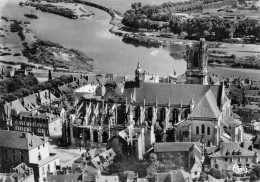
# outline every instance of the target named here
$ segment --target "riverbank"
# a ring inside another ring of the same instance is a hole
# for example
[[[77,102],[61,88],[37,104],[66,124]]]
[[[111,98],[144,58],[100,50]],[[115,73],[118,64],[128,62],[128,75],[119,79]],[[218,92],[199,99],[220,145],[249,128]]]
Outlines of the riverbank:
[[[34,68],[45,69],[53,69],[57,71],[70,72],[90,72],[94,69],[92,64],[94,60],[88,57],[83,53],[74,49],[68,49],[58,44],[38,39],[35,34],[34,35],[30,29],[30,22],[26,22],[14,20],[11,20],[5,17],[2,17],[0,27],[1,32],[0,41],[0,63],[6,66],[11,65],[12,67],[18,65],[22,64],[28,67]]]

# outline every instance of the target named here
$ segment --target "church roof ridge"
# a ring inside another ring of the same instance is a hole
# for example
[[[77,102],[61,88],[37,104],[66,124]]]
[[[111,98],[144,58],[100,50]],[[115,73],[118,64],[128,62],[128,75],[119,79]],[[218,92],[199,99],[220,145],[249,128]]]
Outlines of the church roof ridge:
[[[217,105],[217,103],[213,94],[211,90],[208,90],[206,93],[199,102],[193,111],[190,115],[189,117],[193,118],[199,117],[204,118],[202,117],[211,118],[218,118],[220,111]]]

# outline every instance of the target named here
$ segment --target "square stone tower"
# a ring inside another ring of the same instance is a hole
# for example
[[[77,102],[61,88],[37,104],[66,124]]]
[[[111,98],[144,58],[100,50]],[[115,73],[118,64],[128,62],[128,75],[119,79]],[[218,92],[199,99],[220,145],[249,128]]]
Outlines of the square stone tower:
[[[202,39],[201,37],[200,42],[192,44],[187,45],[186,48],[186,53],[187,59],[186,57],[187,65],[187,69],[186,74],[187,84],[197,84],[208,85],[208,70],[207,66],[208,60],[208,47],[206,43],[205,44],[205,39]]]

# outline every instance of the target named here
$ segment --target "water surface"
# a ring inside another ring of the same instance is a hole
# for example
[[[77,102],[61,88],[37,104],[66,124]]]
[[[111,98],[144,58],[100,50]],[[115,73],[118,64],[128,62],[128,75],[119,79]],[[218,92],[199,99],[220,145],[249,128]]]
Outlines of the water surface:
[[[118,74],[133,74],[137,64],[139,62],[144,70],[146,70],[152,73],[157,73],[161,76],[167,76],[175,70],[178,74],[183,74],[186,69],[186,63],[183,59],[177,60],[171,57],[170,53],[176,51],[175,48],[179,49],[180,48],[170,46],[165,48],[162,47],[158,48],[150,48],[131,44],[127,44],[122,41],[122,38],[110,33],[109,30],[111,26],[109,23],[110,17],[107,13],[91,7],[85,6],[85,8],[95,13],[94,18],[72,20],[56,15],[42,12],[30,7],[23,7],[19,6],[17,1],[13,0],[7,2],[2,10],[2,15],[11,17],[22,20],[31,21],[31,28],[38,38],[58,43],[67,48],[73,48],[81,51],[90,57],[94,59],[94,65],[98,72],[112,72]],[[37,15],[40,18],[35,20],[28,19],[23,16],[26,13],[32,13]]]

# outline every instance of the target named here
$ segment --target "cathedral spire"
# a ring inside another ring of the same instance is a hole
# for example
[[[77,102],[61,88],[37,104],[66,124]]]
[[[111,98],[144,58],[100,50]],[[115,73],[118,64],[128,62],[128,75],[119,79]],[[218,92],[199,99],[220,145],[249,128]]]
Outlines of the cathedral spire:
[[[138,61],[137,68],[137,69],[141,69],[140,63]]]

